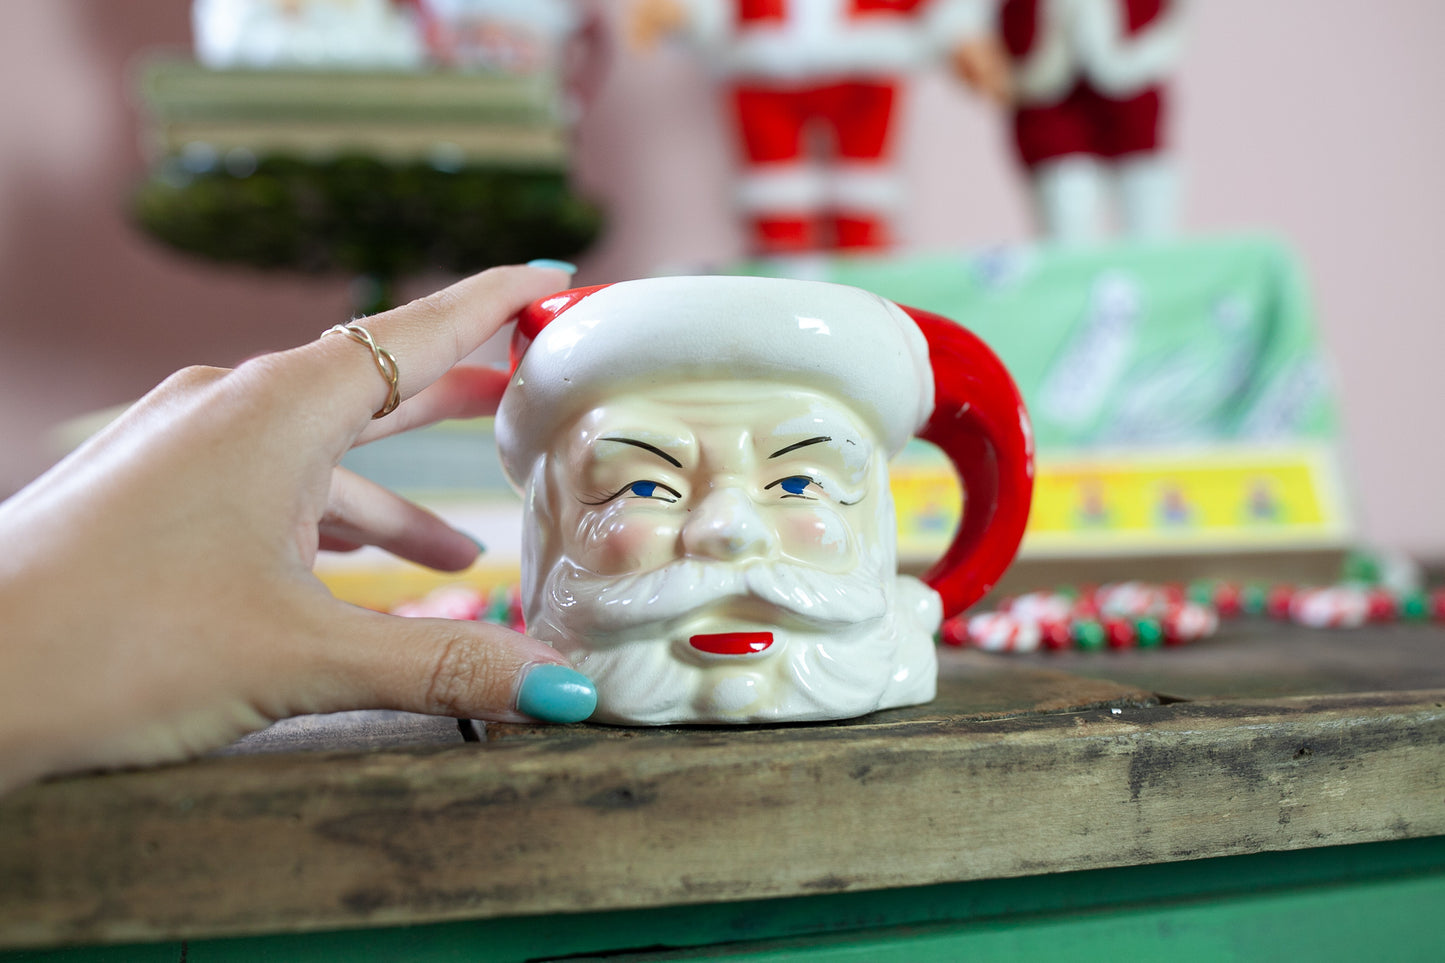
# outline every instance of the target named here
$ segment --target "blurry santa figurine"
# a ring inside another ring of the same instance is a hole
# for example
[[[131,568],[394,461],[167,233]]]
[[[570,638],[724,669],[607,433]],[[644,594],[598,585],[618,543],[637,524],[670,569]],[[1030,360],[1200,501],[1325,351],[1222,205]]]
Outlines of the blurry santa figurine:
[[[752,254],[772,255],[834,249],[861,250],[885,248],[893,241],[892,219],[900,194],[892,153],[892,121],[902,78],[930,60],[945,57],[982,92],[1000,96],[1007,81],[1007,62],[990,29],[994,0],[634,0],[630,24],[635,44],[646,49],[667,33],[686,33],[706,52],[726,83],[741,152],[738,203],[746,220]]]
[[[1000,34],[1011,58],[1015,138],[1020,160],[1029,172],[1040,225],[1049,238],[1065,242],[1084,242],[1099,238],[1106,199],[1112,188],[1117,200],[1117,219],[1125,236],[1151,238],[1172,234],[1177,214],[1177,174],[1162,139],[1167,103],[1166,83],[1179,63],[1182,37],[1183,0],[1003,0],[999,10]]]
[[[406,3],[395,3],[390,0],[193,0],[192,21],[197,59],[211,69],[315,68],[320,69],[418,69],[426,62],[426,51],[420,29]]]

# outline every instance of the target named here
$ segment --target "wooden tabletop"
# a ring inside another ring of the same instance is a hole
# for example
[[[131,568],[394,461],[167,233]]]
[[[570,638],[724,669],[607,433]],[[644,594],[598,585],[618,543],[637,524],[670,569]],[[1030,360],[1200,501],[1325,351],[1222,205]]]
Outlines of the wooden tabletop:
[[[1010,657],[946,650],[937,702],[842,723],[740,728],[481,727],[401,714],[353,714],[291,721],[205,760],[157,769],[56,779],[0,798],[0,948],[118,940],[149,940],[669,905],[873,889],[1443,834],[1445,825],[1445,628],[1420,624],[1330,633],[1248,620],[1229,625],[1214,639],[1181,649]]]

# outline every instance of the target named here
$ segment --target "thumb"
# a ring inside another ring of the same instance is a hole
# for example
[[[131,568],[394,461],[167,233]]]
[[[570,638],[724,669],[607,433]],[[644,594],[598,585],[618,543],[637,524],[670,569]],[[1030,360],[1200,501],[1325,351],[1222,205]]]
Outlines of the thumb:
[[[593,682],[567,664],[563,656],[546,644],[498,625],[458,620],[397,617],[349,607],[349,615],[328,632],[329,700],[347,703],[343,708],[380,707],[428,714],[503,722],[537,721],[573,724],[587,719],[596,708],[597,696]]]

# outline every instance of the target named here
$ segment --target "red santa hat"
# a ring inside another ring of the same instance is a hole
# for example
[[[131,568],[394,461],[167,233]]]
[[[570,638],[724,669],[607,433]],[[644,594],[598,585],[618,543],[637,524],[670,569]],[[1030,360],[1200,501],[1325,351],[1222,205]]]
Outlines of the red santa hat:
[[[873,429],[891,456],[916,434],[938,444],[956,465],[967,495],[963,519],[951,550],[925,579],[944,596],[945,612],[958,611],[987,591],[1014,555],[1023,532],[1032,490],[1032,435],[1016,386],[994,353],[958,324],[849,286],[812,281],[747,277],[666,277],[574,289],[535,302],[519,314],[513,342],[513,374],[497,412],[496,435],[503,468],[515,485],[526,484],[538,459],[552,447],[557,432],[605,400],[625,392],[705,380],[753,380],[811,389],[836,397]]]

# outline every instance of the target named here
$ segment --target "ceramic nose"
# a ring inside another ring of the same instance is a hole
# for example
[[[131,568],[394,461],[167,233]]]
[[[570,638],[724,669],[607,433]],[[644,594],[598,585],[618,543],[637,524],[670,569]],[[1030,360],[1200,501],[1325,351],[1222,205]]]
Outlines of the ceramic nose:
[[[759,515],[751,498],[739,488],[726,488],[710,493],[694,511],[681,533],[685,554],[725,561],[765,555],[771,547],[772,539],[765,522]]]

